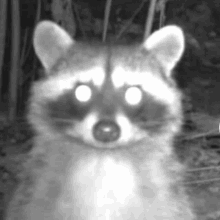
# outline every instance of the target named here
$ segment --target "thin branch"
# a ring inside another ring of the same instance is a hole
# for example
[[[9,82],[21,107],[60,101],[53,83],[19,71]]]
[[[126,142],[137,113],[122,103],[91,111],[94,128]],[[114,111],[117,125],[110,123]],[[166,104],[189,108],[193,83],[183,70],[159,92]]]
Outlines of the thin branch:
[[[140,12],[144,5],[148,0],[143,0],[132,16],[123,27],[119,33],[116,38],[116,41],[120,38],[125,31],[129,28],[132,22],[138,13]]]
[[[104,14],[103,33],[102,41],[105,42],[106,40],[107,33],[109,21],[110,14],[112,2],[112,0],[107,0]]]
[[[147,21],[146,20],[145,30],[144,39],[142,40],[146,40],[150,34],[152,29],[153,23],[153,22],[155,11],[157,0],[151,0],[148,12]]]

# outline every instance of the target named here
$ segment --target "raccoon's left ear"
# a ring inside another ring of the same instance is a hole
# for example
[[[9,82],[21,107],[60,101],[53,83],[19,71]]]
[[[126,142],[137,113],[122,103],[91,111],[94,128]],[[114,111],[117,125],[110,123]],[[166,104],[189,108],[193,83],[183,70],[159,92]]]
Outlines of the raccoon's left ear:
[[[172,25],[171,26],[167,26],[155,32],[146,39],[144,43],[144,47],[152,54],[155,56],[165,69],[167,75],[170,76],[172,70],[176,64],[180,59],[183,53],[184,49],[184,36],[182,31],[179,27]]]
[[[50,70],[57,61],[60,58],[65,54],[74,43],[74,41],[72,38],[65,30],[55,23],[51,21],[41,21],[37,26],[34,32],[33,41],[35,51],[37,55],[45,69],[49,72]]]

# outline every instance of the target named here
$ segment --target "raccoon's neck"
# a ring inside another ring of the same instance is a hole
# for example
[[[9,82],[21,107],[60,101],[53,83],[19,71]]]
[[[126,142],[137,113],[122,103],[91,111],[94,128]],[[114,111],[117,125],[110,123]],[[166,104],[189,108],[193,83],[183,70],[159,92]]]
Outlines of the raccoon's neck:
[[[83,214],[79,212],[79,215],[83,215],[86,219],[97,219],[97,217],[101,219],[121,219],[125,217],[125,219],[133,213],[132,215],[137,215],[136,217],[140,216],[143,211],[142,209],[143,205],[138,190],[138,179],[134,170],[130,162],[115,159],[115,158],[108,156],[101,158],[94,156],[89,159],[80,161],[75,172],[69,175],[68,184],[67,188],[72,188],[72,194],[76,199],[73,204],[65,199],[61,199],[61,207],[67,209],[73,206],[81,206],[83,210]]]

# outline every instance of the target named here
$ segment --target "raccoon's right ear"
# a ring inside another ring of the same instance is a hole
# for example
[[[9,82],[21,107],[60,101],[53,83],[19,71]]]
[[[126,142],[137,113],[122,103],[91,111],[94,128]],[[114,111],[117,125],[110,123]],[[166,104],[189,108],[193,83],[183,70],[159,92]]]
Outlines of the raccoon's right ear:
[[[63,29],[55,23],[50,21],[44,21],[40,23],[39,23],[36,28],[34,32],[33,42],[35,51],[42,64],[46,70],[47,71],[49,71],[60,57],[65,54],[68,50],[74,43],[74,41],[68,33]]]
[[[158,61],[162,64],[165,70],[167,77],[168,75],[169,77],[172,72],[171,70],[175,67],[176,64],[180,59],[184,51],[185,45],[184,35],[182,30],[178,27],[174,25],[169,25],[171,26],[166,26],[158,30],[153,33],[145,40],[144,45],[145,49],[146,49],[156,57],[157,57]]]

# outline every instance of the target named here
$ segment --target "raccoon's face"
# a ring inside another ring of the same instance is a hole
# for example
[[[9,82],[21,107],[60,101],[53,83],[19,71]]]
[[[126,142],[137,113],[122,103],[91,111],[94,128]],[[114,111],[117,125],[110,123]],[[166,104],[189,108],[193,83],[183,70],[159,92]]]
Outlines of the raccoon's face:
[[[175,134],[179,129],[181,122],[181,114],[180,95],[172,79],[172,70],[183,53],[184,43],[182,31],[177,26],[168,26],[152,34],[142,45],[128,46],[89,45],[77,43],[62,29],[52,22],[44,21],[37,26],[34,36],[34,48],[48,75],[34,86],[31,108],[30,119],[37,130],[46,135],[61,135],[81,141],[91,146],[99,148],[113,148],[131,144],[147,138],[157,138],[161,136]]]

